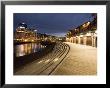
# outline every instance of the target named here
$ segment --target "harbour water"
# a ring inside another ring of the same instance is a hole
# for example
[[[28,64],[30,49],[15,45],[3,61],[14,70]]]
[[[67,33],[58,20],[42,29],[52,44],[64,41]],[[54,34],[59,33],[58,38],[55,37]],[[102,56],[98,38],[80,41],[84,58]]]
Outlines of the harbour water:
[[[40,51],[46,47],[47,46],[44,46],[39,43],[25,43],[27,44],[23,44],[15,45],[14,48],[15,57],[18,57],[26,55]]]

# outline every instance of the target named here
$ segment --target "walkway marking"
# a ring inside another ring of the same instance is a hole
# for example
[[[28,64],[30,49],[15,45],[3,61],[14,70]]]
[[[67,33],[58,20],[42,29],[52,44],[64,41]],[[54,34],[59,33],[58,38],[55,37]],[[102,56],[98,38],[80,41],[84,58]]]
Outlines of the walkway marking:
[[[64,45],[66,46],[66,49],[65,52],[63,53],[64,56],[58,64],[56,65],[48,75],[51,75],[54,70],[55,72],[55,69],[62,63],[60,62],[64,62],[63,61],[66,57],[68,54],[70,50],[70,46],[68,44]],[[65,56],[64,54],[66,52]],[[68,51],[67,49],[68,48]],[[67,52],[66,51],[67,50]]]
[[[54,62],[58,61],[59,58],[55,58],[54,61]]]
[[[42,63],[44,61],[42,60],[37,63]]]
[[[44,62],[46,63],[50,61],[51,60],[49,59]]]

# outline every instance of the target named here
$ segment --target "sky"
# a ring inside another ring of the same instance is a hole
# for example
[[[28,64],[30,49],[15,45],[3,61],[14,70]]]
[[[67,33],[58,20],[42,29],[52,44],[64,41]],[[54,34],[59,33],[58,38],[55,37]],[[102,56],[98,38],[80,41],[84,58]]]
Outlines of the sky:
[[[14,29],[15,31],[18,26],[18,24],[24,22],[22,23],[26,23],[28,28],[33,28],[37,29],[37,32],[40,33],[44,33],[53,35],[61,37],[65,36],[68,30],[74,29],[85,22],[90,21],[93,19],[91,15],[91,13],[14,13]]]

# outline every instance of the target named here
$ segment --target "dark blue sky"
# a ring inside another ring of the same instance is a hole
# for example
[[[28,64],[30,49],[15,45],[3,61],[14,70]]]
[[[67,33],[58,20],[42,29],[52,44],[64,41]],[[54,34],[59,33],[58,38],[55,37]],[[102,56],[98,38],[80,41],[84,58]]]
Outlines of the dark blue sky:
[[[82,24],[85,22],[92,20],[92,18],[91,13],[14,13],[14,31],[18,26],[18,24],[23,22],[27,24],[27,26],[31,28],[33,27],[37,29],[39,33],[45,33],[55,35],[61,36],[65,35],[68,30],[73,29]]]

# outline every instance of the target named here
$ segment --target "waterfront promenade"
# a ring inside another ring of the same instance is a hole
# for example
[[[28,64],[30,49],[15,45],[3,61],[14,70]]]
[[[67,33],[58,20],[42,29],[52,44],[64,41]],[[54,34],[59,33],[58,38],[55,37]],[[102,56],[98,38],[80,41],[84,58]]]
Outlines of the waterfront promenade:
[[[97,48],[90,46],[78,44],[68,43],[70,42],[60,43],[62,42],[55,44],[54,50],[42,58],[34,61],[34,62],[28,64],[23,67],[16,72],[15,75],[96,75],[97,73]]]
[[[70,50],[68,54],[64,60],[63,60],[62,64],[60,64],[56,70],[51,74],[56,75],[96,75],[97,73],[97,48],[90,46],[78,44],[75,44],[67,42],[65,43],[68,44],[70,46]]]

